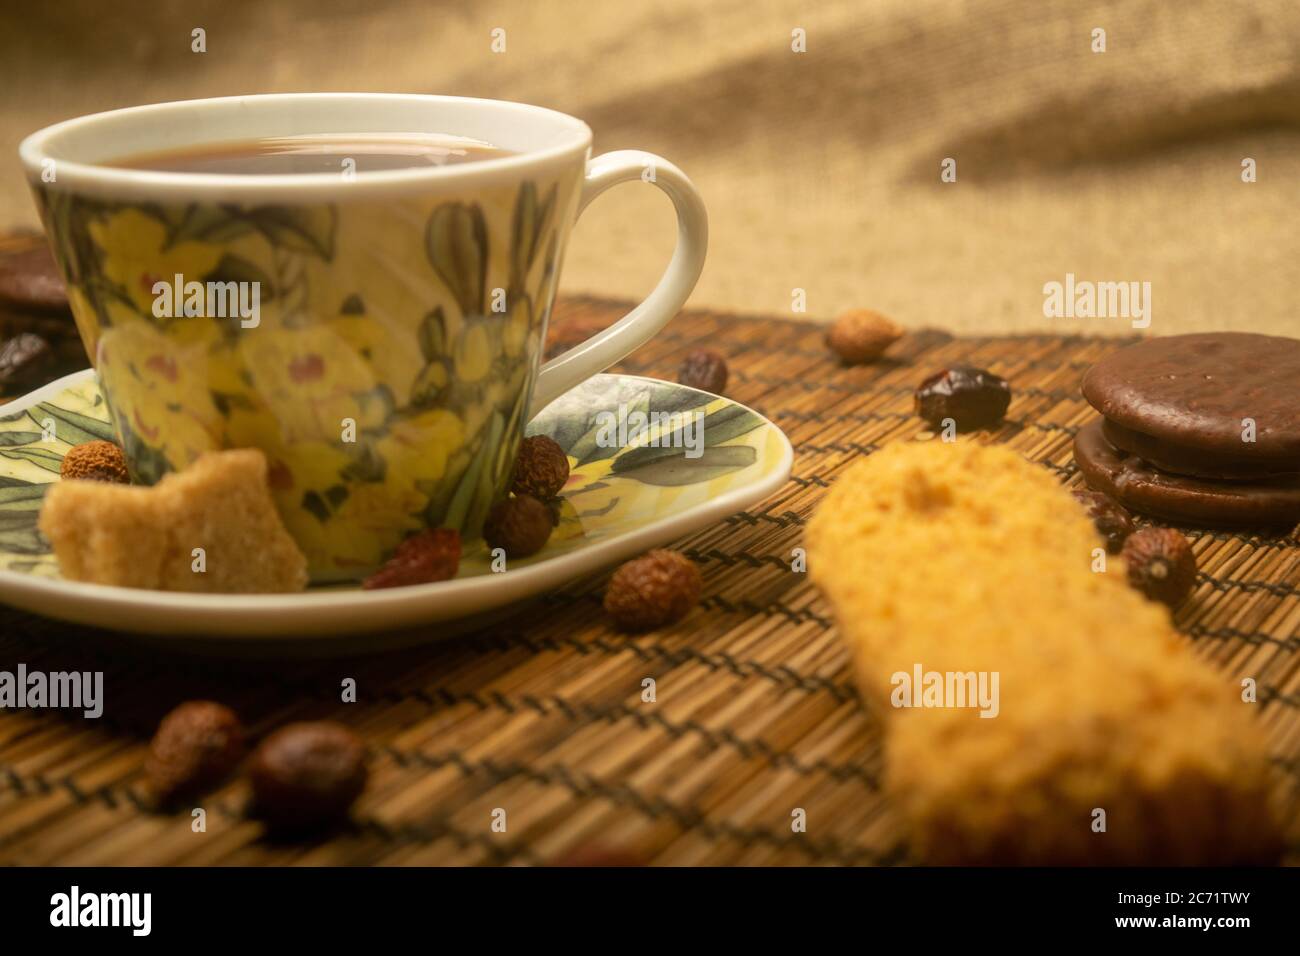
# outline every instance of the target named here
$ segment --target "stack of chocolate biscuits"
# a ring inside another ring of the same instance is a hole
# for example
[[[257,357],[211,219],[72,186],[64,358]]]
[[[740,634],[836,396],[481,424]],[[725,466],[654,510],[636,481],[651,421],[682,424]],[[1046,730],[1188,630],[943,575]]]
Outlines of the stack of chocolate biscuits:
[[[1300,340],[1256,334],[1221,332],[1152,338],[1116,352],[1091,367],[1083,378],[1083,395],[1104,417],[1082,428],[1075,439],[1074,458],[1087,483],[1137,512],[1176,523],[1216,527],[1289,527],[1300,521]]]
[[[70,311],[64,283],[44,237],[34,232],[0,233],[0,401],[13,398],[64,374],[84,368],[89,364]]]

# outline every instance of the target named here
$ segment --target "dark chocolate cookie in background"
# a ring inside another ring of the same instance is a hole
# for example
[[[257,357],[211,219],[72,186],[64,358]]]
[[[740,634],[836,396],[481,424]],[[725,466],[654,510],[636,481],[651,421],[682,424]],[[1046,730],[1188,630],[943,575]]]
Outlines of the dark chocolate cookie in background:
[[[1092,488],[1110,495],[1134,511],[1176,522],[1215,527],[1259,527],[1293,525],[1300,520],[1300,340],[1248,333],[1220,332],[1152,338],[1119,350],[1097,362],[1086,373],[1081,386],[1085,399],[1104,416],[1080,430],[1073,445],[1076,463]]]
[[[47,340],[36,334],[25,332],[0,341],[0,389],[34,389],[58,376],[59,358],[54,349]]]
[[[1215,452],[1207,449],[1195,449],[1171,444],[1125,427],[1109,419],[1102,419],[1102,429],[1105,437],[1116,449],[1142,459],[1159,469],[1173,474],[1221,480],[1256,480],[1300,473],[1300,460],[1286,457],[1270,458],[1245,454],[1238,448],[1236,454]],[[1239,446],[1248,449],[1252,447],[1249,443],[1238,442]]]
[[[0,233],[0,402],[14,398],[69,373],[86,368],[89,363],[68,306],[65,286],[43,236],[33,232]]]
[[[1184,469],[1195,466],[1201,452],[1209,456],[1205,471],[1193,472],[1203,477],[1215,477],[1215,466],[1225,459],[1253,461],[1287,471],[1300,471],[1300,340],[1248,333],[1220,332],[1150,338],[1112,354],[1093,365],[1083,377],[1083,396],[1108,420],[1169,452]],[[1255,421],[1255,442],[1243,442],[1243,422],[1247,417]]]
[[[1175,523],[1205,527],[1239,527],[1258,528],[1291,526],[1300,521],[1300,477],[1289,476],[1253,481],[1217,481],[1164,472],[1138,457],[1118,449],[1106,440],[1101,421],[1097,420],[1083,427],[1075,437],[1074,461],[1090,487],[1111,496],[1133,511]]]
[[[16,310],[48,313],[68,311],[68,300],[65,284],[45,239],[36,233],[12,233],[0,237],[0,305]]]

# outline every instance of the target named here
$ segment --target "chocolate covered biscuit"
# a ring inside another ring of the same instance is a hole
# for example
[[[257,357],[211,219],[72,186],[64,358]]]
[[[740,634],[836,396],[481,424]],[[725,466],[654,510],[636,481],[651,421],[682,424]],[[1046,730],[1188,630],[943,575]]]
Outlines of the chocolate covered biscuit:
[[[1125,427],[1109,419],[1101,419],[1101,427],[1106,440],[1117,450],[1141,459],[1161,470],[1172,474],[1216,480],[1239,481],[1255,481],[1282,476],[1300,474],[1300,460],[1284,458],[1267,458],[1257,455],[1194,449],[1172,444]]]
[[[1300,477],[1291,475],[1247,481],[1217,480],[1193,477],[1162,470],[1146,460],[1118,449],[1107,440],[1102,421],[1097,420],[1079,430],[1074,443],[1074,460],[1090,487],[1113,497],[1130,509],[1158,519],[1191,526],[1264,528],[1292,526],[1300,520]]]
[[[1225,454],[1300,462],[1300,340],[1248,333],[1220,332],[1150,338],[1107,356],[1089,369],[1082,382],[1083,395],[1105,418],[1134,431],[1182,448]],[[1255,440],[1243,443],[1243,422],[1247,417],[1256,423]]]
[[[1075,460],[1091,486],[1117,498],[1128,507],[1154,517],[1207,526],[1287,525],[1300,519],[1300,340],[1248,333],[1220,332],[1151,338],[1111,354],[1090,368],[1081,383],[1084,396],[1104,418],[1084,428],[1075,439]]]

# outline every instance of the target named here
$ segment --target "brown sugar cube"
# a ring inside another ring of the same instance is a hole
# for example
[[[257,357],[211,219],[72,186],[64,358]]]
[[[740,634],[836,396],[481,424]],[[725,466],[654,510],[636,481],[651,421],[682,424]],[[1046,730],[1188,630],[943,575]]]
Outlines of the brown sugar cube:
[[[162,567],[161,587],[166,590],[200,590],[214,592],[281,592],[302,590],[307,584],[306,560],[285,529],[269,493],[265,457],[260,451],[248,449],[203,455],[184,472],[165,478],[157,487],[172,515],[172,540],[176,551]],[[193,547],[205,549],[206,573],[198,574],[191,569]]]
[[[301,591],[307,584],[306,559],[284,527],[267,488],[265,456],[258,450],[243,449],[203,454],[185,471],[167,475],[154,487],[136,487],[87,481],[64,481],[49,490],[40,517],[40,530],[51,542],[63,575],[69,579],[129,587],[212,593],[266,593]],[[195,549],[203,549],[203,571],[194,570]]]
[[[63,576],[71,580],[139,588],[158,588],[162,562],[169,549],[169,530],[157,507],[156,499],[148,488],[82,479],[61,481],[48,490],[39,519],[40,530],[51,543]]]

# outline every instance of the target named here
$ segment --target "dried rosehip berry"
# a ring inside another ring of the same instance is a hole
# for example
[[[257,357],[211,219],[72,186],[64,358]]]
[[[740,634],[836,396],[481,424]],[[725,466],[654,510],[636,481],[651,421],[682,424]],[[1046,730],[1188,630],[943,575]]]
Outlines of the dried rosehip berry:
[[[322,721],[290,723],[268,735],[256,749],[251,758],[248,773],[253,792],[253,813],[273,827],[281,829],[305,829],[331,822],[343,817],[365,787],[367,780],[365,745],[353,731],[337,723]]]
[[[603,605],[619,627],[628,632],[646,631],[672,623],[684,617],[699,600],[702,589],[702,578],[698,568],[688,557],[669,550],[653,550],[642,557],[626,562],[615,571],[606,590]]]
[[[567,482],[570,470],[568,459],[561,446],[547,435],[525,437],[521,443],[515,466],[510,491],[517,495],[530,495],[540,499],[554,498]]]
[[[363,589],[389,588],[447,580],[456,576],[462,551],[460,534],[456,529],[438,528],[425,530],[406,539],[398,546],[393,555],[382,567],[364,580]]]
[[[1148,597],[1174,608],[1184,601],[1195,585],[1197,570],[1196,556],[1188,540],[1176,530],[1166,528],[1148,527],[1135,532],[1128,537],[1121,551],[1126,564],[1129,583]]]
[[[934,429],[942,429],[945,419],[951,419],[959,432],[995,425],[1002,420],[1010,402],[1010,387],[1006,380],[988,371],[967,366],[955,366],[925,378],[914,394],[915,412]]]
[[[116,444],[102,440],[96,440],[71,447],[62,460],[60,474],[63,479],[77,479],[129,484],[130,480],[123,452]]]
[[[150,789],[159,803],[165,805],[183,797],[192,796],[219,782],[235,768],[244,753],[244,731],[236,715],[228,707],[212,701],[190,701],[181,704],[164,716],[151,742],[145,762],[145,772]]]
[[[1119,553],[1126,539],[1133,533],[1135,526],[1130,513],[1114,499],[1102,493],[1090,490],[1078,490],[1073,493],[1074,498],[1083,504],[1087,513],[1106,542],[1107,551],[1112,554]]]
[[[544,547],[554,527],[555,518],[552,510],[532,495],[517,495],[500,502],[491,509],[483,529],[484,540],[491,549],[502,548],[509,558],[522,558],[536,553]]]
[[[728,366],[723,356],[713,350],[701,349],[693,352],[687,357],[679,369],[678,380],[680,384],[715,394],[722,394],[725,389],[728,378]]]

